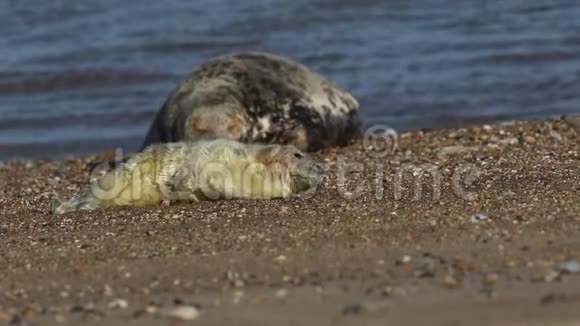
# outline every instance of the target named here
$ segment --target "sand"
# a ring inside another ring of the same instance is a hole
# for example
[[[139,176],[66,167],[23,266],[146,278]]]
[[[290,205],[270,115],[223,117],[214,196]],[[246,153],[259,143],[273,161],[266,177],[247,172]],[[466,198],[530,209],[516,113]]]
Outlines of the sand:
[[[55,160],[9,162],[0,164],[0,321],[32,325],[94,323],[146,325],[175,324],[179,318],[201,324],[274,325],[306,324],[319,325],[576,325],[580,324],[580,184],[580,130],[575,119],[556,119],[537,122],[523,122],[452,129],[400,133],[397,150],[384,152],[360,142],[347,147],[314,153],[329,168],[323,183],[313,196],[265,201],[227,201],[174,204],[168,207],[115,208],[55,216],[47,213],[54,201],[76,194],[90,180],[87,165],[98,156]],[[345,172],[342,162],[359,165],[358,171]],[[422,188],[418,195],[416,181]]]

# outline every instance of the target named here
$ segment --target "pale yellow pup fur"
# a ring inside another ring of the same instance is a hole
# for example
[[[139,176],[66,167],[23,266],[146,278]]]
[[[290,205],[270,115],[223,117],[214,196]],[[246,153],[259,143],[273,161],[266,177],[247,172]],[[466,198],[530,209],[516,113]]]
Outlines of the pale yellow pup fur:
[[[132,157],[119,168],[108,173],[91,184],[89,190],[60,204],[54,209],[54,213],[59,214],[80,210],[89,210],[114,206],[139,206],[154,205],[169,201],[191,201],[242,198],[249,199],[263,199],[285,197],[307,191],[316,187],[321,177],[321,169],[318,163],[311,159],[293,146],[245,144],[230,140],[220,139],[204,141],[170,143],[153,145]]]

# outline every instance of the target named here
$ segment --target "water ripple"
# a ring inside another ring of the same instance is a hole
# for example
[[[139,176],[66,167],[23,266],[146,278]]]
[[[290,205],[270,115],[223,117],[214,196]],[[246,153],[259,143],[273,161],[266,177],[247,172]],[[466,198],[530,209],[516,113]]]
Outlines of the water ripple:
[[[169,74],[157,73],[150,73],[135,71],[90,71],[85,71],[43,72],[30,73],[16,72],[8,72],[0,74],[0,94],[28,93],[41,92],[49,92],[61,90],[107,86],[122,85],[140,83],[147,83],[170,80],[175,77]]]

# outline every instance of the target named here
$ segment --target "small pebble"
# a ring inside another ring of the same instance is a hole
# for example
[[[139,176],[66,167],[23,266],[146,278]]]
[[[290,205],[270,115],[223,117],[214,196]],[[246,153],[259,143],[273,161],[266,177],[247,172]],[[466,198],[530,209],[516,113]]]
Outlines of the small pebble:
[[[557,132],[553,130],[550,130],[550,136],[560,142],[562,142],[563,141],[563,137]]]
[[[233,303],[236,304],[240,303],[242,299],[245,295],[245,292],[240,290],[233,292]]]
[[[283,298],[287,296],[288,291],[285,289],[280,289],[276,291],[274,295],[275,295],[275,297],[279,298]]]
[[[560,273],[554,270],[550,270],[542,277],[541,281],[548,283],[550,283],[558,280],[562,278],[561,277]]]
[[[483,281],[485,285],[490,286],[492,286],[496,284],[499,279],[499,275],[496,273],[489,273],[491,274],[486,274]]]
[[[382,296],[388,297],[393,296],[404,296],[406,295],[406,291],[404,289],[397,287],[386,286],[381,292]]]
[[[501,145],[502,144],[509,145],[515,145],[519,144],[519,140],[518,139],[514,137],[509,137],[511,138],[507,138],[500,140]]]
[[[283,255],[280,255],[278,256],[273,259],[274,262],[281,263],[287,261],[287,257]]]
[[[475,223],[489,220],[489,219],[488,215],[481,213],[476,213],[470,217],[470,221]]]
[[[560,272],[569,274],[580,273],[580,262],[573,260],[568,260],[570,261],[565,261],[557,265],[556,269]]]
[[[387,309],[389,306],[389,302],[385,300],[381,300],[379,301],[371,301],[367,302],[348,305],[343,308],[342,313],[345,315],[357,315],[363,313],[371,313],[376,312]]]
[[[444,147],[439,151],[438,156],[440,157],[448,155],[460,154],[465,153],[475,152],[478,151],[478,147],[467,147],[459,145],[455,145],[457,146],[448,146]]]
[[[460,285],[458,281],[451,275],[447,275],[444,279],[443,281],[443,285],[448,288],[453,289],[458,288]]]
[[[500,196],[497,197],[500,199],[505,199],[512,198],[516,197],[516,193],[510,190],[509,190],[502,192]]]
[[[435,276],[435,260],[429,257],[426,257],[419,260],[416,265],[415,276],[421,278],[431,278]]]
[[[162,313],[163,316],[170,318],[184,321],[188,321],[193,320],[199,317],[200,313],[198,309],[192,306],[181,306],[172,308]]]
[[[532,136],[528,135],[527,135],[523,137],[524,142],[525,142],[529,144],[535,144],[536,142],[536,138]]]
[[[146,307],[144,310],[147,314],[155,314],[158,310],[158,309],[155,305],[151,305],[151,304],[147,306]]]
[[[364,302],[362,305],[363,310],[367,312],[371,313],[387,309],[389,306],[389,301],[385,300],[378,300],[376,301],[372,301]]]
[[[95,312],[95,307],[94,303],[90,302],[92,303],[88,303],[85,305],[77,305],[73,306],[70,308],[70,312]]]
[[[123,299],[119,299],[121,298],[111,301],[108,305],[108,307],[111,309],[124,309],[128,308],[128,301]]]
[[[245,282],[243,280],[237,279],[233,281],[233,286],[236,288],[241,288],[245,286]]]
[[[114,293],[112,287],[109,285],[107,283],[104,287],[104,295],[107,296],[113,296]]]

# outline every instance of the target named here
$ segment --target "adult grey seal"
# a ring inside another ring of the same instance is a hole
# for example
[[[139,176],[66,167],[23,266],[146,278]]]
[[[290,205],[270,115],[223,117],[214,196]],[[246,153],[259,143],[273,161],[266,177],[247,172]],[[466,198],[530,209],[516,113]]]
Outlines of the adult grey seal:
[[[279,144],[291,144],[303,151],[312,151],[335,145],[345,145],[361,133],[362,124],[356,99],[344,89],[303,65],[283,57],[265,53],[249,52],[229,55],[216,58],[198,67],[173,91],[154,119],[142,148],[157,143],[190,140],[224,138],[246,143]]]

